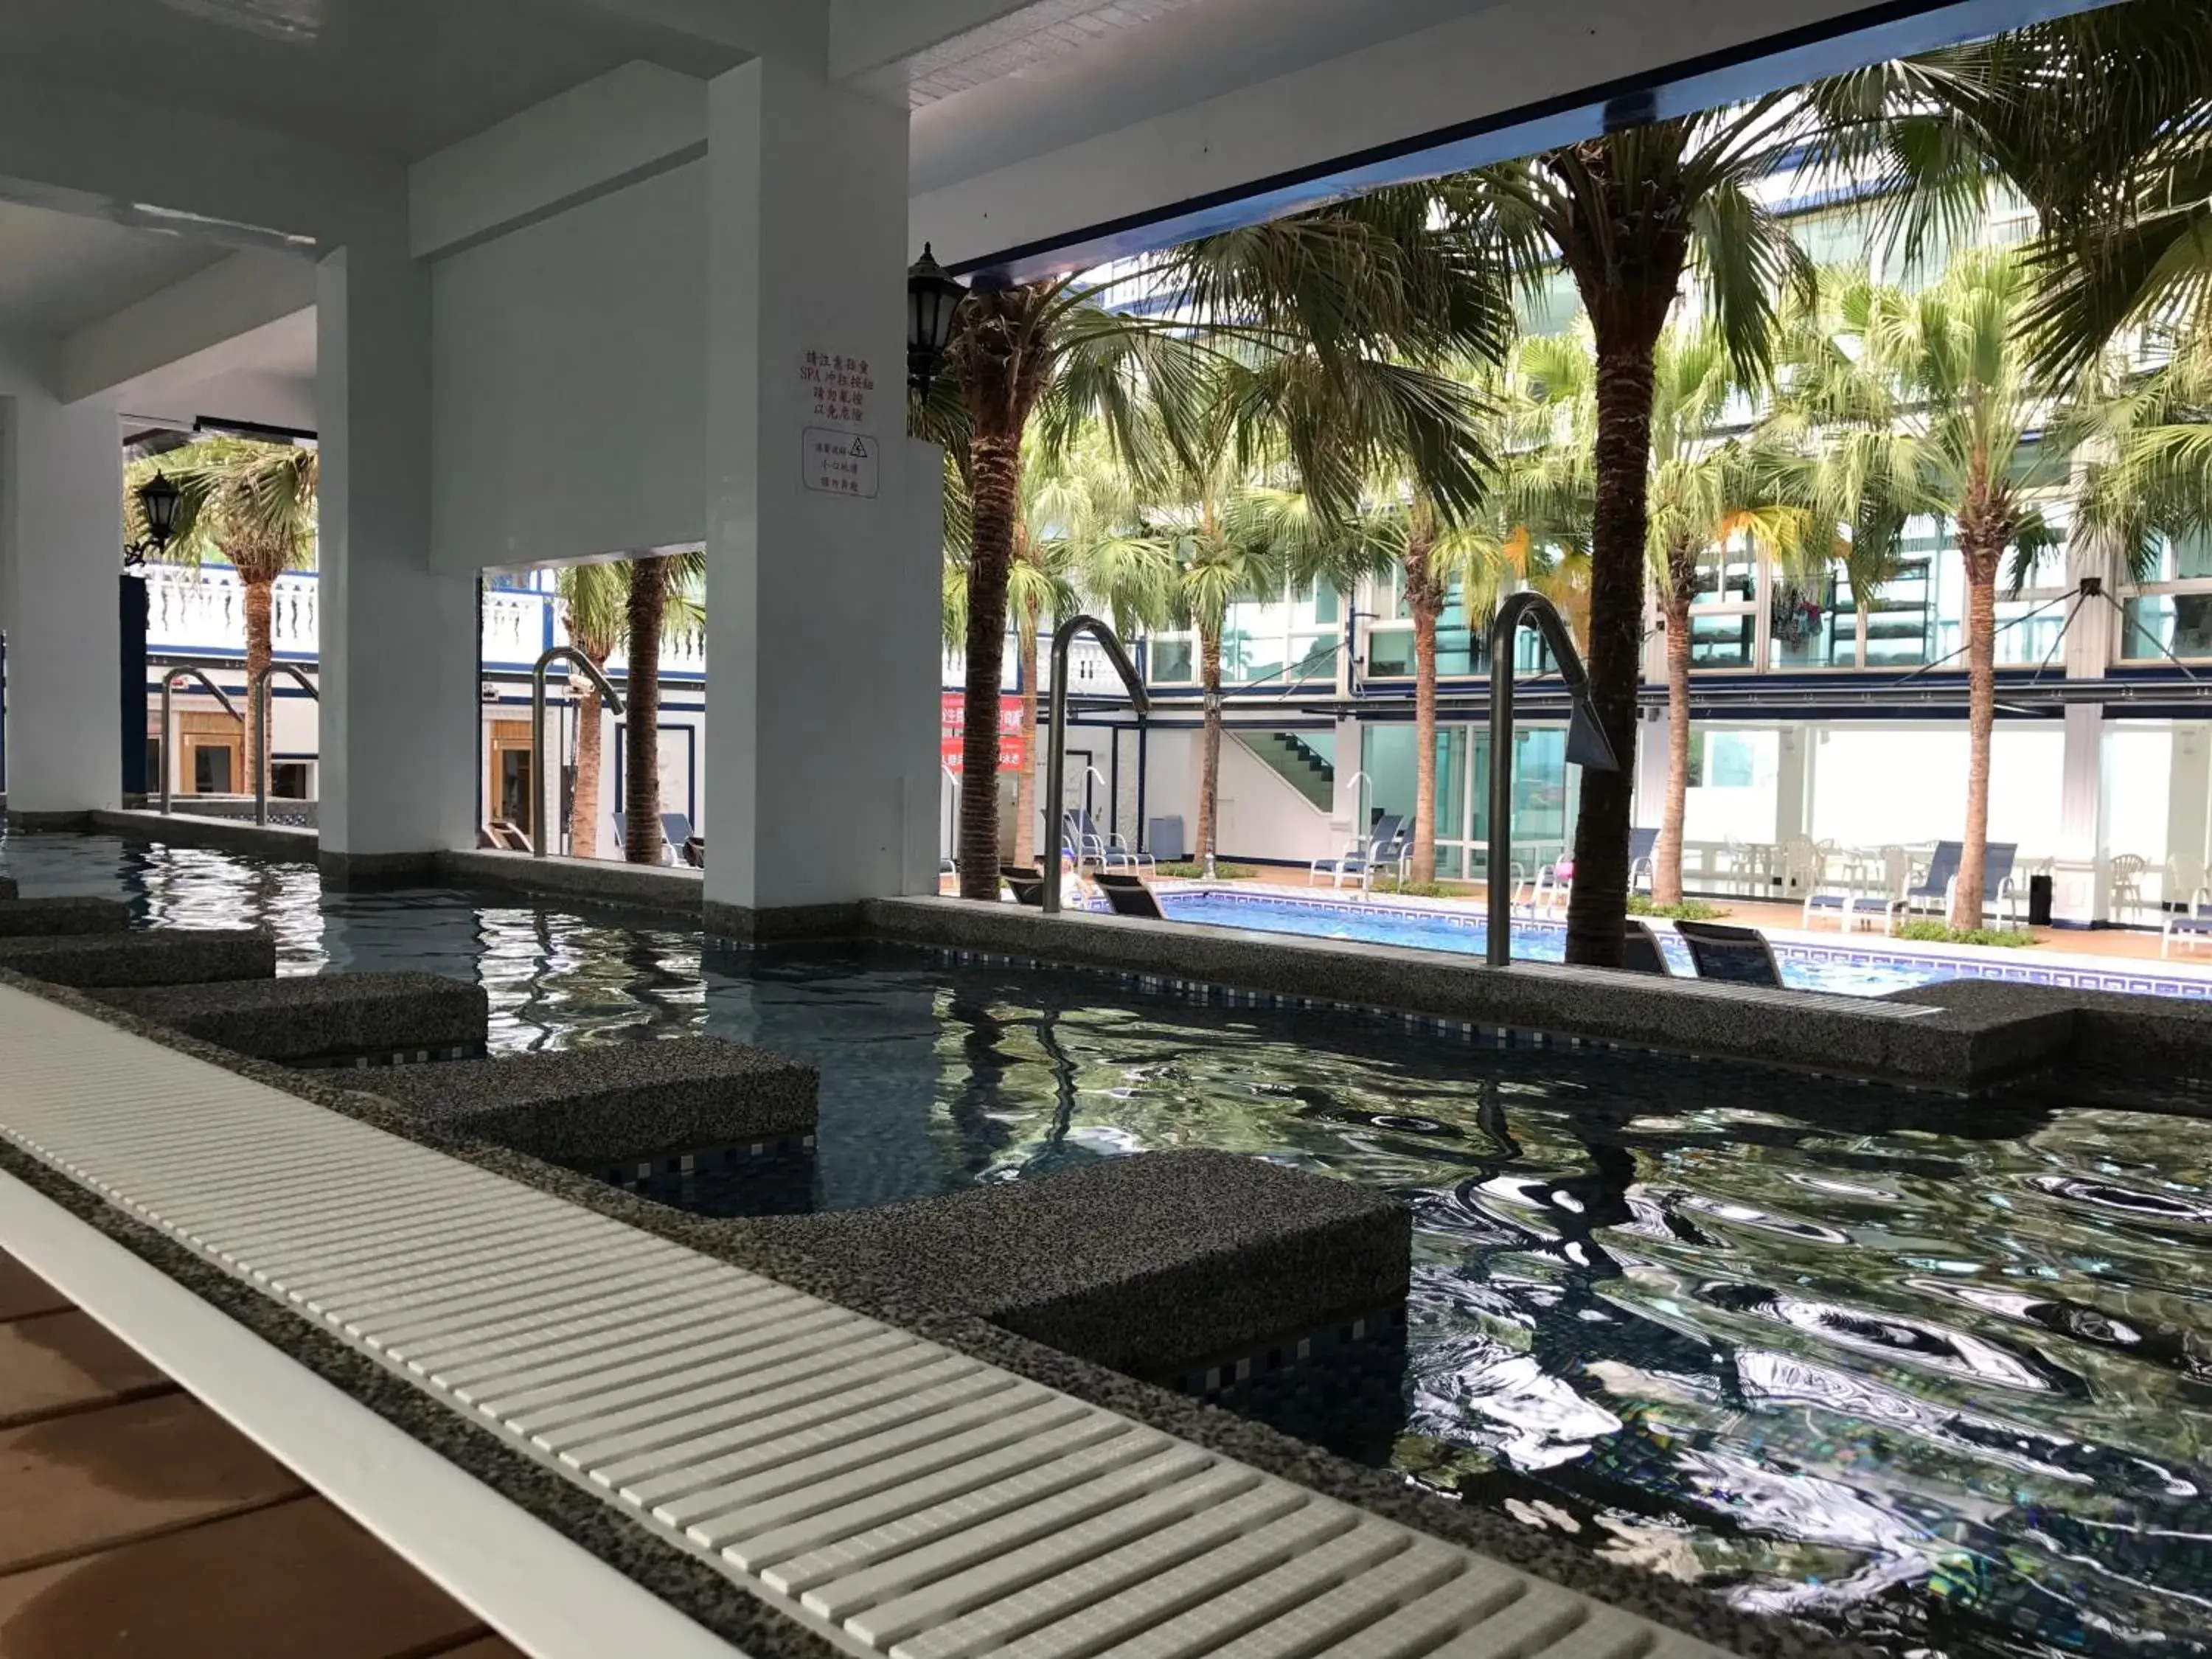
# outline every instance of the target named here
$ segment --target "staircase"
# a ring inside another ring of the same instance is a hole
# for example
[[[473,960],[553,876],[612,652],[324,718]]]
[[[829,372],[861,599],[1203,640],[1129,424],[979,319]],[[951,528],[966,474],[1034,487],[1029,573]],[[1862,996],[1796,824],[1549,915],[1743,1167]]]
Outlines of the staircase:
[[[1319,748],[1297,733],[1286,732],[1243,732],[1236,733],[1245,746],[1319,811],[1328,814],[1334,810],[1334,769],[1332,759]]]

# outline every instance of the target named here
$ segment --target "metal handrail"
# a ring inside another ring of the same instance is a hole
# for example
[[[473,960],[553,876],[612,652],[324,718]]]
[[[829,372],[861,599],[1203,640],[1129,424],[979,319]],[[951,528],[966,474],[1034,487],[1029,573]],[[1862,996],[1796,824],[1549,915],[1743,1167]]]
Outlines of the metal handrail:
[[[246,719],[227,694],[204,670],[191,666],[170,666],[162,674],[161,726],[162,749],[162,774],[160,811],[162,815],[171,815],[173,804],[173,782],[178,759],[173,737],[173,684],[181,678],[196,678],[233,718],[240,721],[241,740],[246,737]]]
[[[264,827],[268,821],[269,778],[270,769],[269,749],[270,681],[278,672],[288,674],[314,700],[319,704],[319,689],[301,667],[289,661],[271,660],[249,679],[248,696],[254,719],[255,823]]]
[[[1532,590],[1510,593],[1500,605],[1492,628],[1490,677],[1490,770],[1486,884],[1486,960],[1492,967],[1510,963],[1512,884],[1503,878],[1509,860],[1513,773],[1514,635],[1524,623],[1537,627],[1552,653],[1560,678],[1572,699],[1565,758],[1592,770],[1618,771],[1620,763],[1589,702],[1588,678],[1566,625],[1551,601]]]
[[[541,762],[544,749],[544,726],[548,671],[554,661],[564,659],[581,670],[597,687],[613,714],[619,715],[624,712],[623,699],[599,667],[574,646],[556,646],[544,652],[533,665],[531,722],[530,828],[532,856],[546,856],[546,836],[544,831],[544,775]]]
[[[1052,638],[1050,697],[1048,718],[1047,798],[1057,813],[1063,800],[1066,699],[1066,667],[1071,647],[1077,634],[1088,633],[1097,641],[1127,690],[1137,714],[1147,714],[1150,703],[1145,686],[1116,636],[1104,623],[1093,617],[1079,614],[1057,627]],[[1041,896],[1043,913],[1056,914],[1060,908],[1060,882],[1057,866],[1060,836],[1056,830],[1050,837],[1054,868],[1045,880]]]

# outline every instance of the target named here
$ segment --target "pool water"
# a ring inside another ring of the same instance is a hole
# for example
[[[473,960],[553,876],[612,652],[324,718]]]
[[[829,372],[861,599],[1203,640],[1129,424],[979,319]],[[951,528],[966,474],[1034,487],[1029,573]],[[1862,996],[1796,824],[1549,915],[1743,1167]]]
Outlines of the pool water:
[[[1372,902],[1316,902],[1216,891],[1181,892],[1163,890],[1162,905],[1170,920],[1469,954],[1484,951],[1488,933],[1484,918],[1471,907],[1458,914],[1432,913]],[[1898,959],[1874,963],[1805,960],[1782,945],[1776,951],[1784,983],[1790,988],[1873,997],[1956,976],[1955,971],[1938,963]],[[1513,928],[1512,955],[1517,959],[1559,962],[1565,960],[1564,927],[1522,921]],[[1687,977],[1696,973],[1687,949],[1668,929],[1655,929],[1674,971]]]
[[[1201,1146],[1244,1152],[1400,1194],[1415,1207],[1415,1262],[1401,1428],[1377,1453],[1413,1481],[1565,1535],[1607,1557],[1709,1584],[1747,1608],[1789,1612],[1899,1656],[2207,1656],[2212,1639],[2212,1123],[2085,1104],[2112,1089],[2053,1083],[1974,1104],[1734,1066],[1639,1055],[1486,1049],[1346,1017],[1188,1006],[1121,992],[1103,978],[1010,969],[957,969],[889,947],[701,956],[698,933],[653,921],[446,890],[323,895],[312,868],[63,836],[11,838],[0,856],[28,892],[121,892],[163,921],[275,927],[287,969],[433,967],[486,985],[500,1049],[560,1047],[702,1030],[808,1060],[823,1070],[820,1135],[806,1203],[841,1210],[1014,1179],[1139,1150]],[[703,1187],[684,1196],[704,1208],[741,1206],[743,1192]]]

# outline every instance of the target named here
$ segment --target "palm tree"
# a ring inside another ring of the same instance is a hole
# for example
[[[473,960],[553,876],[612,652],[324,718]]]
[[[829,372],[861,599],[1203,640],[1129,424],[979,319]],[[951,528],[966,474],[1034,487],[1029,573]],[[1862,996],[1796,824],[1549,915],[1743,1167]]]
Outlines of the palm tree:
[[[1705,310],[1741,376],[1756,383],[1769,367],[1777,299],[1788,281],[1809,278],[1809,267],[1754,190],[1818,129],[1815,108],[1791,94],[1776,94],[1748,104],[1620,131],[1463,176],[1454,189],[1463,210],[1491,227],[1531,277],[1563,265],[1572,276],[1594,333],[1596,355],[1588,659],[1591,702],[1623,769],[1583,778],[1565,951],[1571,962],[1616,966],[1621,962],[1638,686],[1649,538],[1649,487],[1656,349],[1691,270],[1698,269]]]
[[[655,865],[661,861],[660,795],[658,735],[660,704],[659,659],[664,638],[672,627],[696,627],[697,600],[691,596],[704,579],[704,551],[696,550],[681,554],[646,556],[627,562],[628,583],[625,606],[626,681],[623,853],[627,862]]]
[[[1914,240],[1931,226],[1962,228],[1984,210],[1991,185],[2002,179],[2025,196],[2040,221],[2026,254],[2042,280],[2021,315],[2038,368],[2054,378],[2094,371],[2107,343],[2130,327],[2199,329],[2212,322],[2212,41],[2200,0],[2131,0],[2052,19],[2001,36],[1860,72],[1820,89],[1838,131],[1875,134],[1896,226]],[[1868,146],[1845,137],[1842,158],[1863,161]]]
[[[1691,749],[1690,677],[1693,605],[1706,556],[1740,535],[1747,538],[1756,557],[1793,562],[1811,538],[1815,516],[1791,495],[1792,476],[1729,431],[1748,416],[1747,386],[1719,332],[1710,325],[1678,323],[1662,334],[1655,349],[1645,553],[1663,617],[1669,719],[1668,783],[1654,854],[1653,900],[1662,906],[1679,903]],[[1586,336],[1576,332],[1532,343],[1531,368],[1552,398],[1573,399],[1572,430],[1594,425],[1595,361]]]
[[[1348,511],[1381,447],[1358,448],[1326,414],[1356,404],[1393,453],[1411,453],[1440,499],[1470,502],[1479,491],[1468,400],[1461,388],[1428,366],[1448,357],[1490,355],[1504,339],[1508,310],[1476,243],[1434,219],[1431,191],[1405,187],[1207,239],[1103,278],[1082,274],[975,292],[961,307],[938,395],[915,412],[915,426],[963,453],[974,509],[966,641],[964,767],[972,778],[995,767],[995,716],[1019,506],[1025,434],[1035,415],[1054,447],[1095,416],[1123,457],[1133,456],[1142,404],[1164,411],[1168,444],[1192,459],[1186,420],[1213,381],[1229,379],[1248,418],[1272,422],[1308,486],[1328,511]],[[997,792],[971,787],[962,791],[959,848],[963,896],[997,896]],[[1117,295],[1151,302],[1143,314],[1109,308]]]
[[[602,562],[563,567],[556,576],[568,639],[588,659],[593,667],[602,671],[624,635],[628,622],[629,567],[621,563]],[[569,854],[579,859],[598,856],[597,830],[602,757],[602,698],[596,683],[586,676],[579,699],[575,761],[569,821]],[[533,787],[543,787],[542,781],[532,780]]]
[[[136,542],[146,540],[136,489],[158,465],[179,488],[180,497],[172,538],[161,556],[165,561],[198,565],[210,558],[227,559],[237,571],[243,590],[246,670],[251,685],[272,659],[273,583],[286,572],[309,568],[314,562],[319,453],[313,447],[227,437],[207,438],[151,461],[134,461],[125,492],[126,535]],[[248,718],[245,739],[245,788],[253,791],[263,775],[267,758],[258,752],[257,722]]]
[[[1159,530],[1176,570],[1173,609],[1177,620],[1192,628],[1197,637],[1200,678],[1203,701],[1200,786],[1194,857],[1202,866],[1218,854],[1219,763],[1223,734],[1222,702],[1224,636],[1231,608],[1238,601],[1264,598],[1279,592],[1287,570],[1281,555],[1276,498],[1248,483],[1224,449],[1209,467],[1185,474],[1177,499],[1160,510]]]
[[[1953,523],[1968,587],[1963,633],[1969,683],[1969,741],[1964,845],[1950,920],[1955,928],[1980,926],[1994,717],[1996,582],[2009,555],[2016,587],[2036,560],[2060,539],[2034,495],[2067,483],[2069,460],[2063,443],[2036,439],[2065,416],[2032,378],[2022,323],[2036,295],[2030,264],[2017,252],[1972,250],[1960,255],[1936,285],[1913,295],[1863,276],[1846,283],[1830,299],[1817,337],[1798,351],[1784,403],[1786,416],[1826,435],[1832,515],[1854,520],[1855,558],[1871,564],[1885,560],[1914,515],[1948,516]]]

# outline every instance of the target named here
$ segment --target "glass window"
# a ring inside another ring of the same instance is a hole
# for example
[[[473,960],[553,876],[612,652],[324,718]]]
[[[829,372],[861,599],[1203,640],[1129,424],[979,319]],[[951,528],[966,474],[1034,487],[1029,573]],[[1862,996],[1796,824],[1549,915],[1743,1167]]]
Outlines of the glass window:
[[[1853,665],[1856,658],[1856,620],[1850,589],[1833,574],[1806,586],[1796,586],[1778,578],[1770,605],[1770,637],[1772,666],[1784,670],[1808,670]]]
[[[1338,623],[1341,619],[1341,596],[1333,584],[1325,580],[1316,582],[1311,596],[1312,620],[1316,625]]]
[[[1151,678],[1157,683],[1188,683],[1194,678],[1194,646],[1191,639],[1156,639],[1151,641],[1150,659]]]
[[[1692,666],[1702,668],[1746,668],[1753,665],[1755,650],[1755,616],[1748,614],[1700,615],[1693,612],[1691,617],[1690,654]]]
[[[2212,593],[2134,596],[2125,602],[2121,656],[2129,660],[2165,660],[2168,653],[2179,659],[2212,658]]]
[[[1373,629],[1369,635],[1366,668],[1368,676],[1380,678],[1410,677],[1415,672],[1413,631],[1410,626]]]

